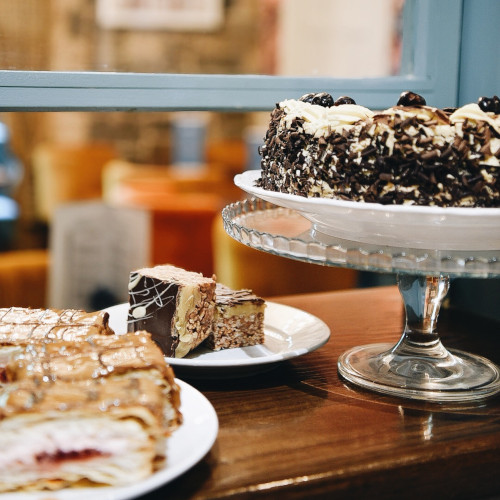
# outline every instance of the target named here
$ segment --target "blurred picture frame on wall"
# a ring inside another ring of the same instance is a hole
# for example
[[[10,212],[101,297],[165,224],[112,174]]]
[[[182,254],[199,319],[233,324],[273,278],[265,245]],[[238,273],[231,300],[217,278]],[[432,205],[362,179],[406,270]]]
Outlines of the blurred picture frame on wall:
[[[207,31],[219,29],[222,24],[224,16],[223,0],[96,0],[96,19],[99,26],[105,29],[156,30],[187,31]]]

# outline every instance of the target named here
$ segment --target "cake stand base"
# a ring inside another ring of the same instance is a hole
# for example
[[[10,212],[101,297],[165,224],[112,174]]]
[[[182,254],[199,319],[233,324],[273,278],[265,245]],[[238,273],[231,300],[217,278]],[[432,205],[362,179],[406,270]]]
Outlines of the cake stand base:
[[[441,342],[437,329],[437,322],[441,303],[449,288],[449,279],[448,275],[428,276],[405,274],[398,274],[398,286],[405,306],[406,322],[403,333],[398,343],[394,347],[390,344],[376,344],[354,347],[342,355],[338,361],[338,372],[347,380],[361,387],[396,396],[437,402],[464,401],[479,400],[500,392],[500,370],[494,363],[480,356],[456,350],[447,350]]]
[[[398,354],[397,348],[389,344],[371,344],[350,349],[339,358],[338,367],[341,376],[358,386],[378,392],[404,398],[437,402],[449,402],[474,401],[494,395],[500,391],[500,374],[497,366],[483,357],[456,350],[442,350],[445,354],[436,358],[425,355]]]

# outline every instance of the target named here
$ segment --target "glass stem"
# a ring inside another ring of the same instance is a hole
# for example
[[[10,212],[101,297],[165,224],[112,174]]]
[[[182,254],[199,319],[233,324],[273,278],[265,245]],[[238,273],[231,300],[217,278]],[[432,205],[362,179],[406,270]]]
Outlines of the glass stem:
[[[406,317],[406,322],[403,334],[398,344],[394,347],[393,352],[400,355],[409,354],[420,354],[426,356],[443,358],[448,355],[446,349],[442,346],[437,329],[438,316],[442,302],[449,289],[449,279],[448,275],[426,276],[406,274],[398,274],[398,287],[404,302]]]

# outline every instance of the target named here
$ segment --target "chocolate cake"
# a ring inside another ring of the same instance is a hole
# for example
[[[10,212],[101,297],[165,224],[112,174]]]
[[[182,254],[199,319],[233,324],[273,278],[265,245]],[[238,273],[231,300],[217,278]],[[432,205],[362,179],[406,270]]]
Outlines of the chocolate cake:
[[[201,274],[187,271],[171,265],[165,265],[133,271],[130,275],[129,286],[129,294],[128,331],[145,330],[151,333],[153,340],[159,345],[166,356],[182,358],[207,338],[211,330],[215,307],[215,281],[211,278],[205,278]]]
[[[457,109],[439,109],[427,105],[424,98],[409,91],[401,95],[397,105],[383,111],[375,112],[356,104],[351,98],[343,97],[334,102],[332,96],[326,93],[305,95],[298,100],[290,99],[279,103],[273,111],[264,144],[260,149],[262,170],[257,185],[268,190],[308,197],[318,197],[385,204],[407,204],[449,207],[500,207],[500,99],[481,97],[476,104],[468,104]]]
[[[264,319],[265,301],[248,290],[241,290],[235,291],[224,285],[217,283],[216,290],[216,305],[212,331],[204,344],[211,349],[216,350],[262,344],[264,340]]]

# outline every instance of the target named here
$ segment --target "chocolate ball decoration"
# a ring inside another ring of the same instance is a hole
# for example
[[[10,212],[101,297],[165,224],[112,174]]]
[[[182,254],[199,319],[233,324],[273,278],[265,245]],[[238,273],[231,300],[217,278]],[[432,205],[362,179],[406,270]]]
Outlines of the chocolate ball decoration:
[[[405,106],[409,107],[426,105],[426,101],[424,97],[420,96],[420,95],[410,91],[406,91],[401,93],[399,99],[397,103],[398,106]]]
[[[500,100],[498,96],[494,95],[493,97],[479,97],[478,104],[481,110],[485,112],[492,112],[496,114],[500,114]]]
[[[312,104],[319,105],[323,107],[330,107],[334,105],[333,99],[331,95],[325,92],[320,93],[312,93],[306,94],[298,100]]]
[[[344,104],[356,104],[355,100],[348,96],[341,96],[334,102],[334,106],[338,106]]]

